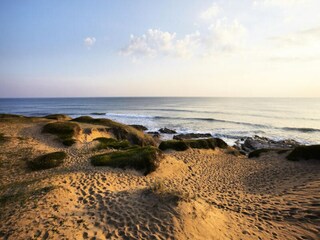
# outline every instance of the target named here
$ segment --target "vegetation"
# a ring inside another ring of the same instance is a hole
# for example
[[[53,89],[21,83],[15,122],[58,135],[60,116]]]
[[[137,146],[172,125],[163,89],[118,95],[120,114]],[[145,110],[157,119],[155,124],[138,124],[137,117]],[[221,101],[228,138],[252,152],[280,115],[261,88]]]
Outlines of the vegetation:
[[[28,167],[32,170],[41,170],[48,169],[60,166],[63,162],[63,161],[67,156],[68,155],[64,152],[52,152],[54,153],[45,154],[38,157],[28,162]]]
[[[71,120],[71,117],[68,116],[63,114],[50,114],[52,115],[48,115],[43,118],[49,119],[58,120],[60,121],[63,120]]]
[[[99,142],[99,146],[98,144],[97,149],[125,149],[130,147],[132,145],[126,140],[118,141],[118,140],[111,138],[107,138],[102,137],[94,139],[94,141],[98,141]]]
[[[5,135],[2,133],[0,133],[0,144],[2,144],[8,140],[7,136],[6,138]]]
[[[143,132],[131,126],[126,125],[116,122],[113,121],[109,119],[95,119],[89,116],[85,116],[77,118],[76,118],[71,121],[73,121],[82,123],[86,123],[105,126],[109,128],[108,131],[112,133],[116,139],[121,140],[128,140],[131,144],[135,144],[141,146],[146,146],[151,145],[155,146],[155,143],[152,137],[143,133]]]
[[[61,142],[62,143],[66,146],[70,146],[74,144],[76,142],[74,138],[74,137],[80,133],[80,127],[78,124],[70,122],[57,122],[53,123],[50,123],[45,125],[43,128],[42,132],[45,133],[49,133],[57,136]]]
[[[320,145],[313,145],[309,146],[299,146],[294,149],[287,157],[287,159],[292,161],[305,160],[313,159],[320,160]]]
[[[25,117],[21,115],[11,114],[0,114],[0,118],[23,118]]]
[[[144,170],[144,173],[147,174],[155,170],[159,165],[160,161],[162,157],[162,153],[157,148],[150,146],[144,147],[134,147],[130,149],[126,150],[108,153],[91,157],[91,163],[95,166],[107,166],[117,168],[132,168],[138,170]]]
[[[187,144],[184,141],[180,140],[169,140],[165,141],[162,141],[159,146],[159,149],[164,150],[162,151],[170,149],[178,151],[184,151],[188,149],[189,148]]]
[[[207,138],[209,139],[204,139],[184,140],[172,140],[162,141],[160,145],[159,144],[159,149],[163,150],[172,149],[178,151],[184,151],[188,149],[188,148],[205,149],[215,149],[215,147],[223,148],[227,148],[228,146],[223,140],[216,138]]]

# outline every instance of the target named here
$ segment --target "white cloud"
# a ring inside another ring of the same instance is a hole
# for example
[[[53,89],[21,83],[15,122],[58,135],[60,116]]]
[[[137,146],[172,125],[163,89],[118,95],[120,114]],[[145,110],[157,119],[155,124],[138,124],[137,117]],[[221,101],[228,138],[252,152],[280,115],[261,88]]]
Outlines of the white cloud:
[[[204,31],[204,33],[197,32],[183,36],[182,38],[177,38],[176,33],[165,32],[157,29],[149,29],[145,34],[138,36],[131,35],[129,44],[120,50],[120,54],[123,56],[128,56],[134,59],[146,57],[153,58],[163,56],[186,58],[197,56],[208,56],[224,52],[233,52],[242,48],[246,35],[246,29],[236,20],[229,22],[226,18],[218,20]]]
[[[181,39],[176,39],[176,33],[164,32],[160,30],[156,29],[149,29],[146,33],[141,36],[130,35],[130,43],[119,52],[124,56],[141,57],[148,57],[165,56],[188,57],[192,55],[194,49],[197,47],[199,39],[199,33],[192,34],[188,35]]]
[[[88,37],[84,39],[84,45],[88,47],[89,48],[95,44],[96,40],[96,38],[94,37]]]
[[[215,3],[213,3],[209,8],[201,13],[200,16],[202,19],[209,20],[215,17],[217,17],[221,10],[219,6]]]
[[[256,6],[267,6],[280,7],[284,7],[295,6],[307,3],[313,1],[311,0],[254,0],[253,3]]]
[[[244,42],[245,37],[247,32],[244,26],[242,25],[236,20],[230,23],[225,19],[217,20],[215,24],[211,25],[208,30],[209,30],[209,36],[205,40],[206,44],[208,45],[209,49],[216,51],[227,51],[229,52],[237,50],[241,48]]]
[[[320,55],[320,44],[319,46],[320,38],[320,27],[315,27],[317,28],[312,28],[300,31],[295,32],[288,34],[271,38],[270,39],[274,48],[272,52],[271,60],[278,60],[278,61],[282,60],[288,62],[289,60],[296,61],[311,61],[318,60]]]

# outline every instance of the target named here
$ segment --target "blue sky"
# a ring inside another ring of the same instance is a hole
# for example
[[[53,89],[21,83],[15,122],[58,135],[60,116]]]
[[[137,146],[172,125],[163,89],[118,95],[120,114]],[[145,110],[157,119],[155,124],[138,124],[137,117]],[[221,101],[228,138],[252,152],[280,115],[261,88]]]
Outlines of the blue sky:
[[[252,97],[260,96],[281,97],[320,97],[319,69],[320,59],[320,18],[318,12],[320,5],[319,0],[251,0],[229,1],[193,1],[189,0],[163,1],[110,1],[106,0],[50,1],[27,1],[3,0],[0,4],[0,97],[48,97],[97,96],[235,96]]]

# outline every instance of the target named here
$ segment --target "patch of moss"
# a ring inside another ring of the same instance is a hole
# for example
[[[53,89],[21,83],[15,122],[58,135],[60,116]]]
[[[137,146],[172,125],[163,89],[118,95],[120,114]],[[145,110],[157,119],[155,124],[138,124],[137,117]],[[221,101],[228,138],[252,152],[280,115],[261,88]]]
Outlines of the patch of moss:
[[[108,153],[91,157],[91,161],[92,165],[97,166],[107,166],[117,168],[132,168],[138,170],[144,170],[144,173],[147,174],[155,170],[159,165],[160,161],[162,157],[162,154],[160,150],[154,147],[150,146],[144,147],[135,147],[127,150]]]
[[[62,143],[67,146],[71,146],[72,145],[76,142],[73,138],[80,133],[81,129],[79,125],[75,123],[69,122],[56,122],[54,123],[50,123],[45,125],[43,128],[42,132],[45,133],[49,133],[57,136]]]
[[[99,146],[98,144],[97,149],[125,149],[130,147],[131,146],[129,142],[130,141],[125,140],[119,141],[115,139],[109,138],[99,137],[101,138],[97,138],[93,140],[99,142]]]
[[[162,141],[159,146],[159,149],[164,150],[162,151],[170,149],[178,151],[184,151],[188,149],[189,148],[187,144],[184,141],[180,140],[169,140],[165,141]]]
[[[58,120],[60,121],[63,120],[71,120],[71,117],[68,116],[63,114],[50,114],[52,115],[48,115],[43,118],[49,119]]]
[[[64,152],[52,152],[54,153],[45,154],[38,157],[32,160],[27,163],[28,167],[32,170],[41,170],[48,169],[60,166],[63,162],[63,161],[67,156],[68,155]]]
[[[320,160],[320,145],[312,145],[308,146],[299,146],[293,149],[293,150],[287,157],[288,160],[293,161],[303,160],[307,160],[311,159]]]
[[[86,123],[105,126],[108,127],[108,131],[112,133],[116,139],[121,140],[128,140],[131,144],[135,144],[141,146],[146,146],[150,145],[155,146],[155,143],[152,137],[145,134],[141,131],[131,126],[122,124],[117,122],[115,122],[109,119],[95,119],[89,116],[81,116],[83,117],[76,118],[71,121],[73,121],[82,123]]]

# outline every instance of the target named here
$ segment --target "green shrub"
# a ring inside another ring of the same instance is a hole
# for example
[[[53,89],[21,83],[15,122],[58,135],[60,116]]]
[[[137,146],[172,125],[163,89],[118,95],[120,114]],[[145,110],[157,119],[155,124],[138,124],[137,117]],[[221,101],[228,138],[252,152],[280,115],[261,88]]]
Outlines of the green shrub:
[[[99,146],[98,144],[97,149],[125,149],[129,147],[130,147],[130,145],[129,141],[125,140],[119,141],[115,139],[111,138],[107,138],[102,137],[94,139],[94,141],[98,141],[99,142]]]
[[[0,114],[0,118],[23,118],[25,117],[21,115],[11,114]]]
[[[67,155],[65,152],[52,152],[54,153],[45,154],[38,157],[32,160],[27,163],[29,168],[32,170],[41,170],[53,168],[58,166],[62,164],[64,159],[68,156]]]
[[[215,147],[215,143],[214,139],[210,138],[208,139],[204,139],[188,140],[184,140],[184,141],[190,148],[203,149],[214,149]]]
[[[138,170],[144,170],[144,173],[147,174],[155,170],[159,165],[160,161],[162,157],[162,154],[159,149],[151,146],[145,147],[136,147],[126,150],[108,153],[94,156],[90,158],[92,165],[97,166],[107,166],[117,168],[132,168]]]
[[[128,140],[131,144],[135,144],[141,146],[146,146],[150,145],[155,146],[155,143],[152,137],[135,128],[131,126],[122,124],[117,122],[115,122],[109,119],[95,119],[89,116],[81,116],[83,117],[76,118],[71,121],[73,121],[82,123],[86,123],[105,126],[108,127],[108,131],[112,133],[116,139],[121,140]]]
[[[79,134],[81,130],[80,126],[78,124],[70,122],[56,122],[54,123],[50,123],[45,125],[43,128],[42,132],[45,133],[49,133],[57,136],[61,142],[62,143],[67,146],[70,146],[76,142],[73,138]]]
[[[295,148],[294,149],[287,157],[287,159],[292,161],[305,160],[313,159],[320,160],[320,145],[312,145],[310,146],[299,146]]]
[[[178,151],[184,151],[188,149],[189,148],[185,142],[181,140],[169,140],[165,141],[162,141],[159,146],[159,149],[164,150],[162,151],[170,149]]]

